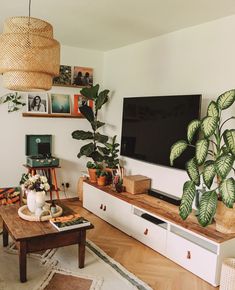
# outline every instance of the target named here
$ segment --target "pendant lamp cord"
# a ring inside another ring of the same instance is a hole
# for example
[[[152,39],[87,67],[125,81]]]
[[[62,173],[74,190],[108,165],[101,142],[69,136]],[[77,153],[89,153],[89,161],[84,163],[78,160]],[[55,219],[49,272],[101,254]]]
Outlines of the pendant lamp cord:
[[[29,0],[29,20],[31,16],[31,0]]]

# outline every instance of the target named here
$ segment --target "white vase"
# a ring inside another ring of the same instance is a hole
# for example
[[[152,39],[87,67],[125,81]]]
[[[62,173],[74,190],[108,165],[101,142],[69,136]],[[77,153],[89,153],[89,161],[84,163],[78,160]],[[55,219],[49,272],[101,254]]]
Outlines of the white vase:
[[[28,208],[30,211],[30,212],[34,213],[36,208],[36,191],[32,190],[27,190],[27,204]]]
[[[37,191],[31,190],[27,192],[27,205],[29,210],[33,213],[35,213],[35,215],[40,216],[43,211],[43,209],[42,209],[45,203],[45,192],[43,191]]]

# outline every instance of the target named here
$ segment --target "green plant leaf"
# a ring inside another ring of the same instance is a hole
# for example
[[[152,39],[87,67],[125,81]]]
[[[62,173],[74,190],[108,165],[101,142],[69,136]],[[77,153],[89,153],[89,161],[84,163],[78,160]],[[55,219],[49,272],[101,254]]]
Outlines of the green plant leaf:
[[[219,176],[223,179],[226,177],[231,170],[233,165],[234,159],[231,155],[221,155],[215,162],[216,171]]]
[[[94,114],[92,108],[86,105],[82,105],[84,106],[80,106],[79,109],[80,111],[83,115],[90,123],[94,122]]]
[[[85,145],[80,148],[80,152],[78,153],[77,157],[80,158],[83,156],[90,157],[90,156],[94,150],[95,148],[94,144],[93,143],[89,143]]]
[[[180,140],[178,141],[171,146],[170,158],[170,162],[171,166],[172,166],[175,159],[177,158],[184,152],[188,145],[187,144],[184,140]]]
[[[102,162],[104,160],[104,156],[97,151],[93,151],[90,155],[89,157],[90,157],[96,162]]]
[[[200,201],[199,207],[199,211],[198,220],[200,224],[204,227],[205,227],[210,224],[215,214],[217,205],[217,196],[216,191],[210,191],[203,193],[203,194]]]
[[[105,155],[108,155],[110,151],[106,148],[105,147],[97,146],[97,147],[99,150],[100,151]]]
[[[204,167],[204,169],[202,173],[203,179],[204,182],[208,189],[209,187],[209,190],[211,186],[214,178],[216,174],[216,170],[215,165],[213,161],[209,162],[207,162]]]
[[[186,163],[186,169],[188,174],[190,178],[194,183],[195,184],[198,186],[200,185],[200,177],[199,172],[196,161],[195,157],[191,159]]]
[[[201,125],[201,129],[203,132],[206,138],[210,137],[211,136],[215,133],[216,128],[219,126],[219,119],[218,117],[214,117],[208,116],[210,117],[205,117],[202,121]]]
[[[185,220],[192,211],[192,204],[195,196],[196,190],[196,188],[194,182],[190,180],[185,182],[183,188],[183,193],[180,206],[179,209],[179,213],[182,219]]]
[[[233,205],[235,201],[235,182],[233,178],[232,177],[223,181],[220,185],[220,191],[222,196],[222,200],[227,207],[229,208],[233,208]]]
[[[98,96],[99,86],[99,84],[94,85],[96,86],[92,86],[88,88],[83,88],[80,92],[84,97],[90,100],[96,100]]]
[[[235,129],[230,129],[232,130],[225,130],[225,132],[223,134],[224,141],[226,145],[229,149],[229,150],[235,157]]]
[[[93,137],[94,137],[92,132],[80,130],[75,130],[77,131],[72,132],[72,138],[79,140],[82,140],[93,139]]]
[[[194,135],[196,132],[200,127],[201,121],[194,119],[196,120],[192,120],[189,124],[187,130],[187,138],[190,144],[192,142]]]
[[[217,104],[215,101],[211,101],[209,105],[208,106],[207,112],[207,116],[214,117],[219,117],[219,112]]]
[[[103,144],[107,142],[108,140],[108,136],[100,134],[101,133],[95,133],[95,137],[94,135],[96,141],[100,143],[104,143]]]
[[[235,90],[233,89],[234,90],[230,90],[224,93],[218,97],[217,101],[218,107],[222,110],[226,109],[232,105],[235,99]]]
[[[101,108],[108,100],[108,96],[109,90],[105,90],[101,92],[98,96],[95,102],[95,106],[96,110],[102,109]]]
[[[200,165],[202,165],[205,161],[207,156],[209,145],[209,141],[206,139],[200,139],[202,140],[198,140],[196,144],[196,153],[195,155],[197,164]]]

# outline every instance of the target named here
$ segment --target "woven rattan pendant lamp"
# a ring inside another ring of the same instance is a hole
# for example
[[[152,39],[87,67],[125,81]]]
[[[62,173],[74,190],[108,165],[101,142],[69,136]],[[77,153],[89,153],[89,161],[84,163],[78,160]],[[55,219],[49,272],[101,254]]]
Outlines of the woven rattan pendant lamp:
[[[31,0],[29,0],[29,17],[11,17],[5,21],[3,32],[0,36],[0,73],[3,73],[3,86],[11,90],[26,91],[49,90],[52,86],[52,80],[54,76],[59,74],[60,56],[60,43],[53,38],[53,27],[47,22],[30,16]]]

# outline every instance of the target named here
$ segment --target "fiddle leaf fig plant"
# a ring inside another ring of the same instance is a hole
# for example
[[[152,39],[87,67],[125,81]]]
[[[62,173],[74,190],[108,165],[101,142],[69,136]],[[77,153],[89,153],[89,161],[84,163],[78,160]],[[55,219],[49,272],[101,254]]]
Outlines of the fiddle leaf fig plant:
[[[113,169],[117,169],[119,162],[118,154],[119,150],[118,148],[120,144],[116,142],[117,135],[116,135],[111,138],[110,142],[104,143],[105,147],[101,148],[99,148],[102,152],[104,155],[104,160],[107,167]]]
[[[235,116],[231,116],[224,121],[222,119],[222,112],[234,104],[235,98],[235,90],[234,89],[224,93],[218,97],[216,101],[211,101],[208,106],[206,116],[201,120],[192,120],[189,124],[187,130],[187,141],[181,139],[172,145],[170,155],[170,163],[173,165],[174,160],[180,156],[189,145],[195,147],[195,156],[186,163],[186,168],[189,180],[185,182],[179,211],[180,216],[184,220],[188,217],[192,210],[192,205],[195,198],[197,188],[204,184],[206,187],[199,202],[198,217],[198,222],[204,227],[211,223],[216,211],[218,199],[222,201],[228,208],[233,208],[235,200],[235,181],[233,176],[235,171],[234,167],[235,155],[235,129],[229,129],[223,130],[224,124],[235,118]],[[191,144],[197,132],[199,137],[195,145]]]
[[[77,130],[72,133],[72,138],[79,140],[87,140],[88,144],[85,145],[80,148],[80,151],[77,156],[79,159],[83,156],[89,157],[93,159],[94,163],[101,162],[105,159],[100,148],[105,148],[104,145],[108,140],[108,136],[98,133],[98,129],[105,125],[105,123],[98,120],[98,112],[102,107],[108,100],[108,96],[109,90],[106,90],[99,92],[99,85],[97,85],[82,89],[80,92],[87,100],[92,100],[94,104],[94,112],[91,107],[86,104],[79,106],[79,110],[83,115],[89,122],[91,126],[91,131]]]

